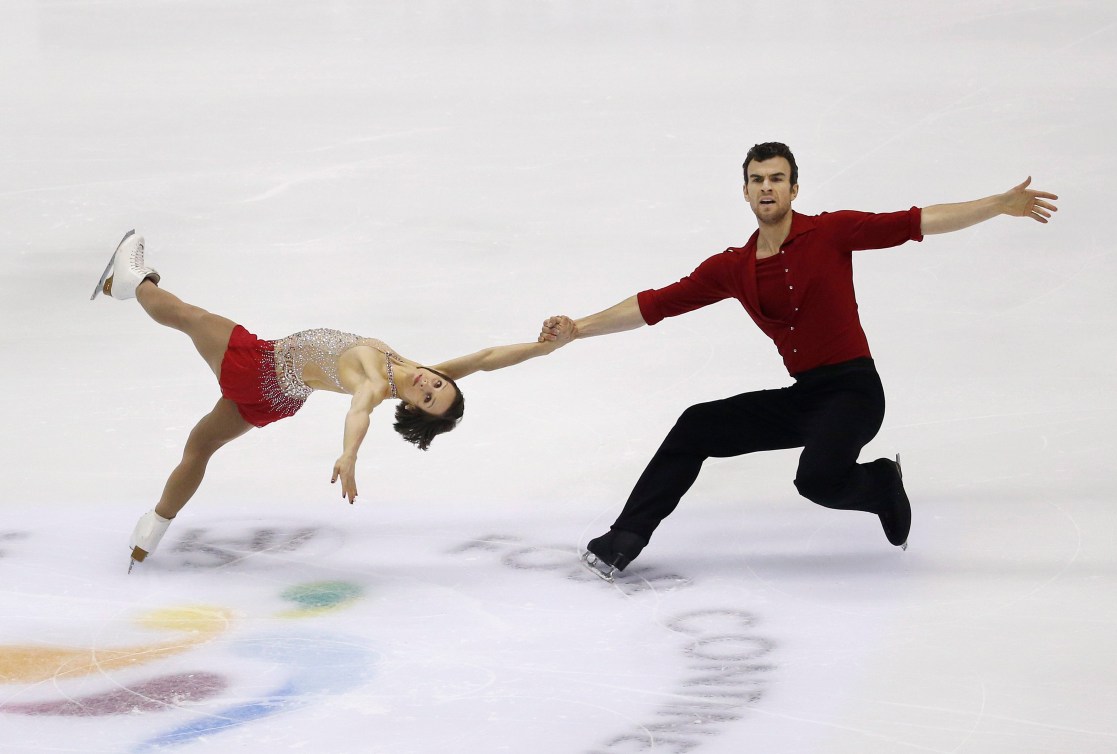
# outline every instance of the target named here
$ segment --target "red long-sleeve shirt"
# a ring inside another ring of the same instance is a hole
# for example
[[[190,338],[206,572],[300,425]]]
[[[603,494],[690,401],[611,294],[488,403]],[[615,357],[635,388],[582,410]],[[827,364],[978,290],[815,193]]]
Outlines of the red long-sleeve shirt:
[[[840,211],[812,216],[793,213],[791,229],[777,256],[756,261],[758,230],[743,247],[729,249],[706,260],[688,276],[664,288],[644,291],[637,295],[643,319],[651,326],[670,316],[676,316],[728,298],[736,298],[764,333],[773,340],[791,376],[814,368],[871,355],[858,315],[853,282],[852,251],[893,247],[911,240],[921,241],[921,209],[914,207],[907,211],[879,214],[851,211]]]

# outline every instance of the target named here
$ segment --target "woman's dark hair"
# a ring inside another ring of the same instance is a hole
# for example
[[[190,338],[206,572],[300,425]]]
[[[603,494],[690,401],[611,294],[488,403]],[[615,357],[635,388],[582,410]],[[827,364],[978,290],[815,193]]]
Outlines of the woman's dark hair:
[[[454,429],[460,421],[464,413],[464,397],[456,382],[444,374],[432,369],[426,368],[454,387],[456,397],[447,410],[440,415],[429,413],[418,407],[402,402],[396,406],[394,429],[407,441],[416,445],[421,450],[427,450],[435,436]]]
[[[747,154],[743,165],[744,181],[748,183],[748,165],[753,160],[762,162],[777,157],[782,157],[788,160],[791,169],[790,180],[790,185],[795,186],[798,182],[798,171],[795,159],[790,149],[785,144],[777,142],[768,142],[754,145]]]

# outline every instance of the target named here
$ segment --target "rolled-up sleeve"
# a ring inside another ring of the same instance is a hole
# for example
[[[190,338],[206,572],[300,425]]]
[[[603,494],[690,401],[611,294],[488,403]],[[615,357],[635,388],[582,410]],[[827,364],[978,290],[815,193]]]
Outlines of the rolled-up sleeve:
[[[733,262],[732,255],[728,252],[708,258],[689,275],[674,283],[663,288],[645,290],[636,295],[641,314],[648,325],[654,325],[666,318],[686,313],[725,299],[733,295],[726,283],[729,265]]]
[[[824,213],[821,217],[834,224],[835,240],[840,239],[839,245],[851,251],[888,248],[900,245],[909,241],[923,241],[921,229],[921,209],[913,206],[908,210],[888,213],[869,213],[853,211],[842,211],[831,213]]]

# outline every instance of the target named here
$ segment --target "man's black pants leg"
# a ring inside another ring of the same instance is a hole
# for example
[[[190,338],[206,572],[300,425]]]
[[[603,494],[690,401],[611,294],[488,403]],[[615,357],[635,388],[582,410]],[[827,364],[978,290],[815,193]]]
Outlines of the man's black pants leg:
[[[707,458],[736,456],[758,451],[804,447],[794,484],[805,497],[825,507],[881,513],[894,487],[891,468],[879,463],[857,464],[860,449],[877,434],[884,417],[884,392],[871,359],[859,359],[848,363],[824,367],[799,376],[792,387],[746,393],[722,400],[691,406],[682,414],[639,479],[611,530],[633,533],[646,543],[661,521],[675,510],[683,495],[691,488]]]

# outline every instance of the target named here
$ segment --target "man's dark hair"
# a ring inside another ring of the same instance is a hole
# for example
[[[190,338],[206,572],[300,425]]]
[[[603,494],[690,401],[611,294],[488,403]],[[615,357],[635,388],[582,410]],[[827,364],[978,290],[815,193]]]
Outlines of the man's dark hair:
[[[748,166],[751,161],[764,161],[777,157],[784,157],[789,163],[791,171],[790,178],[790,185],[795,186],[798,182],[798,170],[794,156],[789,148],[785,144],[778,142],[767,142],[755,145],[747,153],[743,166],[744,180],[748,183]]]
[[[464,413],[464,397],[456,382],[444,374],[429,368],[428,370],[437,375],[454,388],[456,397],[447,410],[440,415],[431,414],[419,407],[402,402],[396,406],[394,429],[407,441],[416,445],[422,450],[427,450],[435,436],[454,429],[460,421]]]

